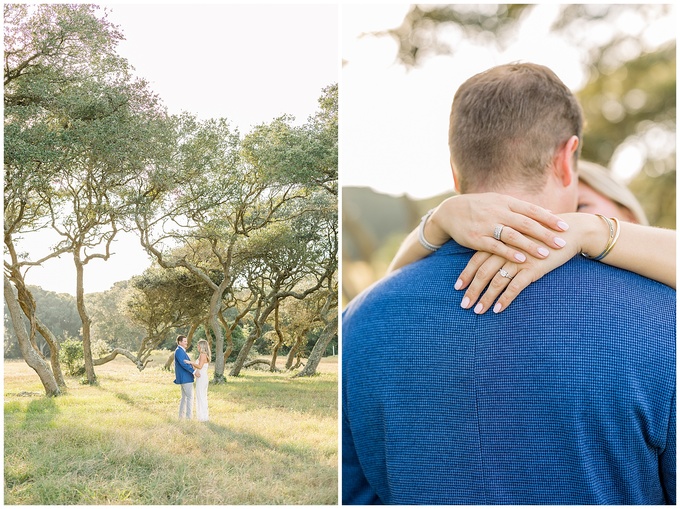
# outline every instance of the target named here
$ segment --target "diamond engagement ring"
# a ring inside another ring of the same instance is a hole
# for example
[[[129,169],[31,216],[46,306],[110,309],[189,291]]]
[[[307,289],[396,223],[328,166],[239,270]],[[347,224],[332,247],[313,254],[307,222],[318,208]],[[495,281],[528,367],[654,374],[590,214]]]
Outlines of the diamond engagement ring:
[[[511,279],[515,276],[512,276],[505,270],[501,268],[499,271],[500,275],[505,278]]]
[[[502,231],[504,227],[503,225],[497,225],[494,229],[493,236],[496,240],[501,241],[501,237]]]

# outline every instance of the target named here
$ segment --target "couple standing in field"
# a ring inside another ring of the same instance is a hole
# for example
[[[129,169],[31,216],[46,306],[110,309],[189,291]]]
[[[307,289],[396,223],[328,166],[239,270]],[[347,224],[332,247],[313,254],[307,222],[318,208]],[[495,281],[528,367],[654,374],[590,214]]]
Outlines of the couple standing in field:
[[[179,418],[191,419],[194,405],[194,380],[195,378],[197,421],[208,422],[208,402],[207,393],[209,380],[207,371],[211,355],[210,347],[206,340],[199,340],[198,345],[199,356],[197,361],[191,361],[187,351],[188,340],[186,336],[180,335],[176,338],[177,346],[175,353],[175,373],[176,377],[174,383],[180,385],[181,391],[181,396],[179,408]]]

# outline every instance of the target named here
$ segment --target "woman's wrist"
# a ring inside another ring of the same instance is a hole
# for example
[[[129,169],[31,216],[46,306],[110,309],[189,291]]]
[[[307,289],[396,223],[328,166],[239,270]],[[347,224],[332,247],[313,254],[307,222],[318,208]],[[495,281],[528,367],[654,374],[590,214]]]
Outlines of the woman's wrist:
[[[579,244],[579,251],[592,258],[596,257],[606,248],[610,234],[609,228],[606,222],[596,215],[587,213],[576,213],[573,215],[578,216],[577,220],[572,220],[568,221],[571,226],[574,221],[578,226],[578,238],[576,239]]]
[[[448,221],[455,220],[459,215],[455,208],[455,197],[450,197],[445,200],[434,209],[428,220],[425,224],[423,233],[428,242],[437,245],[442,245],[452,238],[443,227],[443,222]]]

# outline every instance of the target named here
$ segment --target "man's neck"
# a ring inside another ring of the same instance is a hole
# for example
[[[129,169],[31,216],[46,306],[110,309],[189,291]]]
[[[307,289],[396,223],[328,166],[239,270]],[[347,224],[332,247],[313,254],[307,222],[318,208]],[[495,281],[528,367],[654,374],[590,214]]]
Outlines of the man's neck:
[[[568,212],[574,212],[576,204],[572,205],[565,202],[565,195],[558,193],[551,186],[547,185],[538,192],[533,192],[525,188],[506,186],[499,188],[483,188],[470,191],[472,193],[493,192],[514,197],[520,200],[537,205],[556,214]]]

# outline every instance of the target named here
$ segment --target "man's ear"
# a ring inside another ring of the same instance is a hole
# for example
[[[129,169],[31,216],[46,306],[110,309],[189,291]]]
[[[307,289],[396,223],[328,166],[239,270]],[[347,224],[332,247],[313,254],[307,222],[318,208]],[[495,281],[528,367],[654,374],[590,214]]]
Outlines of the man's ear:
[[[578,148],[579,144],[579,138],[574,135],[560,148],[556,155],[554,170],[557,177],[564,187],[571,185],[575,178],[577,178],[575,165],[574,164],[574,155]]]
[[[460,188],[460,184],[458,176],[455,167],[452,156],[450,156],[450,164],[452,172],[454,183],[454,188],[457,194],[461,194]]]

